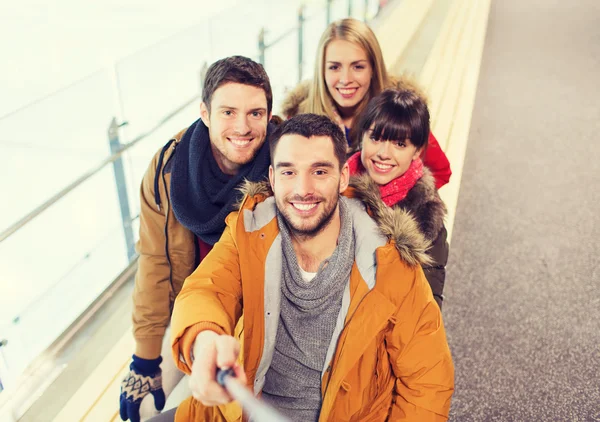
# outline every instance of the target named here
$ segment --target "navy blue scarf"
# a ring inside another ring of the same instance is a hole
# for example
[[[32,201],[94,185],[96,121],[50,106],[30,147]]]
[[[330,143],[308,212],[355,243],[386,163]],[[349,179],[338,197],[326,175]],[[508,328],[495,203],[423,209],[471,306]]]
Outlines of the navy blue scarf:
[[[244,179],[256,182],[264,180],[268,175],[270,160],[268,143],[266,140],[252,161],[240,168],[239,172],[233,176],[227,175],[222,172],[212,154],[208,129],[199,118],[186,132],[177,146],[171,177],[171,201],[174,213],[179,222],[206,243],[213,245],[218,241],[225,228],[225,218],[234,209],[234,205],[241,197],[241,193],[236,189]],[[273,133],[274,125],[269,124],[267,134]]]

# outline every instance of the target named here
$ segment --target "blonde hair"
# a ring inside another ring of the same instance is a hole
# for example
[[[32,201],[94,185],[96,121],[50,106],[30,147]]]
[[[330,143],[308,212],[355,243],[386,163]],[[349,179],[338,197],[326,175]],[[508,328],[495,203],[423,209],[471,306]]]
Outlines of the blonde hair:
[[[356,19],[348,18],[331,23],[322,35],[318,45],[314,76],[303,112],[325,115],[333,119],[336,104],[327,88],[325,80],[325,56],[328,45],[335,40],[344,40],[361,47],[367,54],[373,72],[368,92],[358,105],[355,112],[355,117],[359,116],[371,98],[383,91],[390,83],[380,46],[375,35],[368,25]]]

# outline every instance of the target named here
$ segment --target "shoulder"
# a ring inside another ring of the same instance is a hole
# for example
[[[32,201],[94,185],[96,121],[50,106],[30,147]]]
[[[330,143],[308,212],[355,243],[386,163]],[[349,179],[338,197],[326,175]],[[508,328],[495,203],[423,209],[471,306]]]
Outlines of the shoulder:
[[[157,173],[164,167],[176,150],[176,146],[181,140],[188,129],[187,127],[178,132],[173,136],[162,146],[157,150],[152,159],[149,166],[148,173]]]
[[[246,233],[254,232],[262,229],[276,218],[276,209],[273,194],[268,181],[254,182],[245,180],[238,189],[242,194],[242,199],[233,207],[237,210],[233,212],[227,217],[226,223],[231,227],[242,224],[243,232]]]
[[[423,176],[408,193],[406,197],[394,206],[410,212],[417,221],[420,228],[427,239],[431,241],[435,240],[444,226],[444,220],[447,213],[446,207],[439,195],[435,185],[435,180],[428,168],[424,167]]]
[[[161,199],[159,199],[165,195],[170,195],[170,185],[168,182],[165,187],[167,193],[163,190],[162,183],[159,183],[159,175],[163,173],[163,172],[168,173],[169,169],[166,169],[168,162],[169,164],[176,150],[176,145],[181,139],[187,130],[187,127],[176,134],[166,143],[158,149],[151,159],[142,179],[142,195],[147,196],[151,194],[155,196],[154,200],[160,205]]]
[[[312,80],[305,80],[298,84],[295,88],[288,92],[282,104],[281,109],[282,113],[285,118],[289,118],[294,116],[302,112],[302,108],[308,98],[311,88]]]
[[[408,75],[404,74],[405,75],[390,75],[389,78],[388,84],[386,88],[392,88],[402,90],[408,90],[414,92],[422,98],[423,98],[427,104],[427,97],[421,85],[417,81],[416,79]]]
[[[432,262],[426,251],[431,247],[431,241],[427,239],[421,231],[418,222],[410,212],[399,207],[388,208],[381,198],[378,187],[367,174],[362,175],[353,176],[350,181],[350,189],[343,195],[352,197],[362,202],[377,225],[379,232],[387,238],[389,242],[398,253],[400,259],[409,266],[427,265]]]

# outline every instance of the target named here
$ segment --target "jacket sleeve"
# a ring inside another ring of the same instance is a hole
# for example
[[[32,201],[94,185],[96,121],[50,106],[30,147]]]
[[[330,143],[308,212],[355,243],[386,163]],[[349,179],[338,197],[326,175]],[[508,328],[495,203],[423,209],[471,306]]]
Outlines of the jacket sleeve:
[[[413,421],[428,422],[447,420],[454,387],[454,370],[439,307],[435,304],[429,287],[421,270],[417,268],[413,285],[407,296],[399,307],[395,316],[396,321],[393,329],[385,337],[393,372],[396,378],[392,407],[388,419],[390,421]]]
[[[164,230],[166,217],[163,211],[159,210],[155,202],[154,179],[157,171],[158,159],[158,153],[151,162],[144,176],[141,184],[140,205],[140,236],[135,248],[139,254],[138,267],[133,295],[133,332],[136,343],[135,355],[147,359],[153,359],[160,356],[163,337],[170,318],[170,269],[165,252],[166,242]],[[164,203],[166,194],[161,183],[158,188]]]
[[[232,231],[237,221],[237,213],[232,213],[226,218],[227,225],[223,234],[220,239],[194,272],[185,280],[182,290],[176,298],[171,323],[173,356],[179,368],[186,373],[191,373],[191,351],[196,335],[203,330],[211,330],[221,334],[234,335],[234,331],[242,312],[242,293],[241,272],[239,264],[239,255]]]
[[[432,264],[428,266],[423,266],[423,270],[427,280],[432,290],[434,298],[442,310],[443,292],[445,281],[446,270],[445,268],[447,263],[449,251],[449,246],[447,240],[447,229],[443,226],[439,233],[428,253],[433,260]]]
[[[438,189],[448,183],[452,174],[449,162],[444,152],[432,132],[430,132],[428,140],[428,146],[423,161],[425,166],[429,168],[434,176],[436,188]]]

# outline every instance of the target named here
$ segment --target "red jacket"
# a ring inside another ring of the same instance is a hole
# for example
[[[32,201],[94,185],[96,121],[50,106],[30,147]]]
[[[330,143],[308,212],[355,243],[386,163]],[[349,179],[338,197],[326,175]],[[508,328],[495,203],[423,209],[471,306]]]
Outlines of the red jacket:
[[[440,146],[432,132],[429,133],[428,144],[423,160],[424,165],[428,167],[434,177],[436,189],[438,189],[449,182],[451,174],[450,164],[444,152]]]

